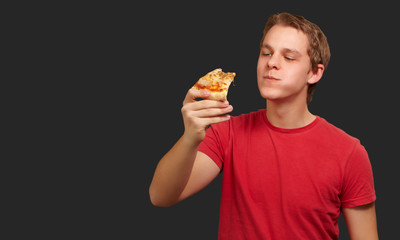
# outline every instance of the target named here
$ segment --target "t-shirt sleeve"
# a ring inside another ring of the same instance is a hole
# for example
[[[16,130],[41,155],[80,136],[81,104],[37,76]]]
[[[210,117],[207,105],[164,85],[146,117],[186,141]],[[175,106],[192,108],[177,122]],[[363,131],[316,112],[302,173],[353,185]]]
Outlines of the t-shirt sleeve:
[[[376,200],[376,196],[374,186],[373,174],[371,164],[367,153],[364,147],[363,147],[358,140],[345,165],[344,172],[342,187],[341,198],[342,206],[343,208],[350,207],[354,207],[364,205],[372,202]]]
[[[208,128],[206,132],[206,136],[199,146],[198,151],[202,152],[211,158],[218,166],[222,171],[225,155],[225,151],[229,141],[229,120],[221,123],[215,124]]]

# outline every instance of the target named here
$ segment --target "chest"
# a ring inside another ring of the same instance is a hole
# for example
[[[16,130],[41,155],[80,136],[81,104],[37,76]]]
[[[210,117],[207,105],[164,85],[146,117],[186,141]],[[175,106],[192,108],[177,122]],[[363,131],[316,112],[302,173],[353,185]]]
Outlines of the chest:
[[[297,209],[308,209],[312,206],[317,211],[325,211],[326,205],[340,207],[340,201],[339,197],[341,188],[342,170],[340,154],[335,151],[332,143],[323,141],[314,136],[305,134],[275,134],[264,131],[258,131],[256,134],[239,136],[237,142],[234,138],[230,160],[225,163],[225,169],[230,169],[230,178],[235,185],[243,192],[247,193],[252,201],[259,202],[268,202],[275,201],[279,203],[285,203],[286,207]]]

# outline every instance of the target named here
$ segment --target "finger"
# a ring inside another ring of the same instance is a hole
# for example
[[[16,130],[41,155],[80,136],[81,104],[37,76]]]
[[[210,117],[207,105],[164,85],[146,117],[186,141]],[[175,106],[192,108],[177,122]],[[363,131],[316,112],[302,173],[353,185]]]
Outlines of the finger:
[[[184,104],[196,101],[196,98],[207,98],[210,94],[210,92],[205,90],[199,90],[192,88],[187,92],[187,93],[185,98],[183,102],[183,104]]]
[[[195,111],[192,114],[192,116],[202,118],[207,118],[214,117],[226,114],[233,111],[233,106],[229,105],[228,106],[221,108],[207,108]]]
[[[197,124],[202,128],[206,128],[213,124],[219,123],[222,122],[229,120],[231,116],[227,114],[226,115],[222,115],[208,118],[196,118],[197,120]]]
[[[224,108],[230,105],[228,101],[221,102],[223,101],[207,100],[200,100],[202,101],[197,101],[190,104],[190,109],[195,111],[210,108]]]
[[[226,114],[227,115],[218,116],[210,118],[207,118],[208,123],[207,126],[209,125],[218,123],[226,121],[230,119],[230,115]]]

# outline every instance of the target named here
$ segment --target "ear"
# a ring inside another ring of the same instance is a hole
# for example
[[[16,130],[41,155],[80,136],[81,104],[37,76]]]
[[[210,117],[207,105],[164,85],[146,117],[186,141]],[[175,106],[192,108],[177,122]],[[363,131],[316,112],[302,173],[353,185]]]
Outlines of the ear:
[[[322,77],[323,73],[325,69],[324,65],[322,64],[318,64],[316,70],[313,71],[312,69],[310,72],[310,77],[307,82],[309,84],[313,84],[318,82]]]

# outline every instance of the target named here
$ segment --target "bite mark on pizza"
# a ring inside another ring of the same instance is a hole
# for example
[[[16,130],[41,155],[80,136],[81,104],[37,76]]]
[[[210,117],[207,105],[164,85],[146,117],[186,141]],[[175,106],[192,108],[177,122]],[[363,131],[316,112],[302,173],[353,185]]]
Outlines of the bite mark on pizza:
[[[227,96],[229,87],[232,82],[233,82],[234,78],[237,74],[233,72],[226,72],[228,73],[223,72],[221,68],[218,68],[208,73],[204,76],[200,78],[192,88],[199,90],[206,90],[210,92],[210,96],[206,99],[223,101],[227,100]]]

